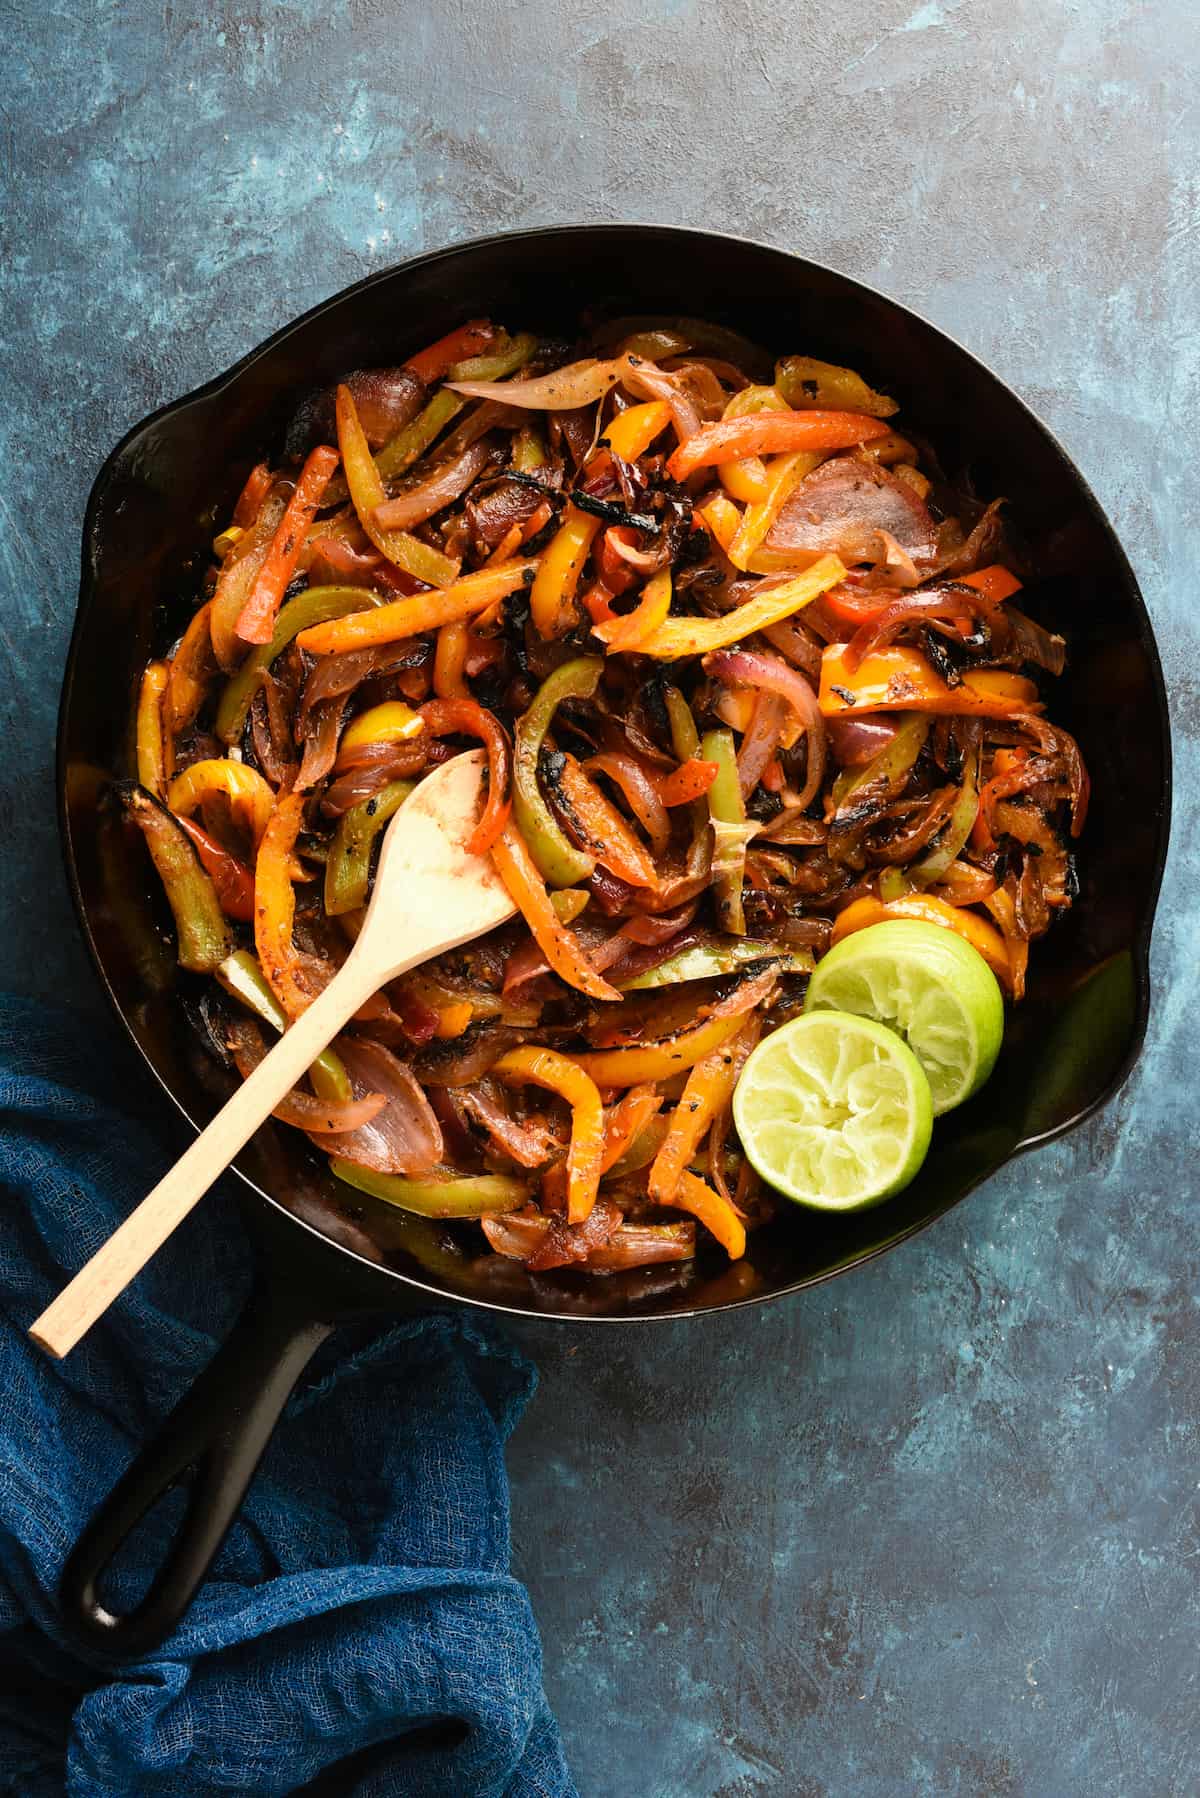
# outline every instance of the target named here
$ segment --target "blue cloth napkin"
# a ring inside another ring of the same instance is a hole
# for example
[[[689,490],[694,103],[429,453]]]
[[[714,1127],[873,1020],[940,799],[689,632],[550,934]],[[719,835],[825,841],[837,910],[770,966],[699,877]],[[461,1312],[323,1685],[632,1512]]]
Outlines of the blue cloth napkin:
[[[208,1794],[317,1792],[383,1798],[571,1798],[575,1791],[542,1687],[540,1643],[525,1591],[512,1577],[503,1444],[533,1389],[535,1372],[512,1348],[462,1320],[423,1318],[324,1352],[288,1409],[207,1586],[166,1646],[132,1663],[80,1659],[60,1631],[53,1599],[66,1556],[89,1515],[160,1418],[210,1356],[246,1291],[248,1250],[229,1196],[213,1195],[65,1363],[52,1363],[27,1341],[28,1323],[171,1160],[160,1114],[127,1048],[72,1014],[0,997],[0,1162],[5,1204],[0,1256],[0,1790],[27,1798],[208,1798]],[[163,1540],[150,1519],[139,1549],[151,1566]]]

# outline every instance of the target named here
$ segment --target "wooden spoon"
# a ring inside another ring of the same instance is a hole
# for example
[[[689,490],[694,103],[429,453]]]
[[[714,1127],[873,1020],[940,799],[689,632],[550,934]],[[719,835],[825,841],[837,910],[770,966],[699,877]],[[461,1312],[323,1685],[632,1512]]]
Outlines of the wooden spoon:
[[[453,758],[429,774],[398,811],[385,834],[372,897],[354,949],[333,980],[285,1033],[181,1158],[30,1327],[30,1336],[54,1357],[64,1356],[136,1275],[345,1024],[382,985],[442,951],[459,945],[505,923],[517,910],[489,857],[470,855],[464,846],[478,818],[484,752],[474,751]]]

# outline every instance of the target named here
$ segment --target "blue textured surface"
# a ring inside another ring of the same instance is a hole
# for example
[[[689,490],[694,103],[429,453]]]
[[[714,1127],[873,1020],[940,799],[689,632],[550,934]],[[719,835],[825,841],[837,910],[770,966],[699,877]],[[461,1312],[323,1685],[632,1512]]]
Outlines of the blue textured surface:
[[[313,0],[241,9],[117,0],[68,14],[8,3],[0,292],[5,314],[3,596],[3,980],[36,992],[87,980],[57,869],[50,774],[53,707],[74,597],[78,531],[93,470],[128,424],[219,370],[282,321],[375,266],[480,231],[575,218],[642,217],[736,229],[826,259],[908,301],[965,341],[1043,412],[1094,483],[1145,585],[1173,693],[1179,799],[1155,955],[1157,1005],[1141,1070],[1115,1105],[1068,1141],[1013,1166],[927,1235],[847,1281],[745,1318],[619,1334],[521,1333],[543,1364],[544,1388],[512,1447],[516,1549],[545,1633],[547,1684],[583,1791],[598,1798],[1069,1798],[1091,1792],[1184,1798],[1200,1785],[1194,1602],[1200,1557],[1200,1352],[1193,1132],[1198,736],[1194,421],[1200,401],[1197,37],[1191,0],[843,0],[839,7],[669,0],[416,8]]]

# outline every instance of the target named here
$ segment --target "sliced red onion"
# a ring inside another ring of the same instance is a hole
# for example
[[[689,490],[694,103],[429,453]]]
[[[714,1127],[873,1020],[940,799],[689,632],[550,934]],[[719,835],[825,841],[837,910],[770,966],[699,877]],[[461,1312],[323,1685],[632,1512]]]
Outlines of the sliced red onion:
[[[387,1103],[377,1116],[338,1141],[338,1155],[383,1173],[416,1174],[428,1171],[443,1158],[442,1130],[425,1094],[409,1067],[383,1046],[365,1038],[343,1035],[337,1039],[336,1049],[350,1077],[356,1096],[369,1091],[383,1094]]]
[[[827,741],[824,719],[819,708],[816,694],[801,672],[777,658],[747,651],[722,651],[707,656],[705,669],[716,678],[725,682],[755,687],[763,691],[778,694],[792,706],[805,732],[807,751],[807,763],[804,787],[797,795],[795,803],[803,811],[820,789],[826,765]]]
[[[490,461],[491,452],[485,443],[476,442],[451,459],[443,462],[424,480],[377,507],[374,516],[376,525],[383,530],[409,530],[460,498],[470,487]]]
[[[346,1136],[376,1119],[388,1103],[386,1095],[378,1091],[366,1093],[344,1104],[330,1102],[300,1090],[293,1090],[274,1108],[273,1115],[282,1121],[316,1136],[341,1135]],[[228,1045],[242,1079],[248,1078],[268,1052],[260,1032],[250,1019],[238,1017],[231,1020],[227,1032]],[[337,1152],[342,1153],[343,1144],[338,1142]]]

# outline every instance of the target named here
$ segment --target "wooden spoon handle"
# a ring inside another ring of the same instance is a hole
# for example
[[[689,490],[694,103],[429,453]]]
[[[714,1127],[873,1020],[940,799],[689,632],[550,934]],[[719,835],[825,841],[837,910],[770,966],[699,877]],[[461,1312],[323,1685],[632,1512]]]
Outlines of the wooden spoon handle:
[[[350,960],[313,1004],[297,1019],[172,1168],[34,1322],[29,1332],[35,1342],[57,1359],[64,1356],[119,1295],[194,1206],[377,985],[376,976]]]

